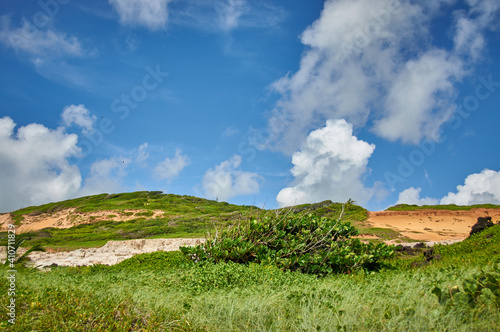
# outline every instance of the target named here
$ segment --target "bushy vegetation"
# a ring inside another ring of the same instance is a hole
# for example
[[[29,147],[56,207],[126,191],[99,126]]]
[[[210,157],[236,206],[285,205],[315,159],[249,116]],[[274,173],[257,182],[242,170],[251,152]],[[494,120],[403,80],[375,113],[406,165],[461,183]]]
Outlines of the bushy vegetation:
[[[162,252],[138,255],[117,265],[70,268],[59,267],[46,272],[29,269],[19,270],[16,281],[17,322],[14,326],[8,325],[5,310],[0,313],[0,326],[13,331],[242,331],[497,331],[500,326],[500,308],[498,289],[500,274],[498,263],[491,254],[500,250],[500,226],[495,226],[461,243],[437,248],[443,258],[421,267],[400,266],[396,258],[386,260],[385,268],[377,272],[359,271],[349,275],[344,274],[319,277],[298,272],[286,272],[272,265],[258,264],[216,263],[195,264],[179,252]],[[0,290],[0,301],[5,304],[9,298],[4,286]],[[465,249],[478,246],[478,250],[470,252]],[[1,270],[1,278],[6,278],[6,270]],[[460,252],[460,260],[452,257]],[[486,264],[483,256],[491,258]]]
[[[184,223],[199,229],[204,225],[212,224],[209,246],[185,251],[189,258],[180,252],[161,252],[137,255],[114,266],[58,267],[43,271],[19,266],[16,276],[16,325],[10,325],[5,310],[0,311],[0,328],[9,331],[494,331],[500,330],[500,226],[493,226],[460,243],[448,246],[434,246],[434,253],[442,258],[424,264],[412,264],[426,261],[423,255],[397,258],[375,252],[376,264],[364,263],[356,257],[368,254],[378,246],[363,246],[361,251],[356,251],[354,221],[362,221],[363,210],[354,206],[352,214],[347,208],[338,222],[342,208],[332,203],[302,206],[295,210],[258,211],[245,214],[239,210],[220,212],[218,202],[203,204],[198,202],[192,205],[185,219],[177,218],[174,223],[166,217],[150,219],[148,214],[129,222],[104,221],[60,233],[45,230],[56,240],[74,232],[73,242],[88,232],[87,241],[95,240],[100,232],[111,237],[139,232],[141,227],[148,232],[160,227],[173,231]],[[328,260],[334,251],[346,262],[333,269]],[[0,302],[6,305],[11,298],[6,287],[0,287]],[[6,280],[8,267],[0,267],[0,279]],[[307,264],[301,265],[300,260],[310,248]],[[321,271],[324,266],[332,268],[332,272],[351,272],[338,274]],[[216,224],[216,213],[223,220]],[[323,253],[327,253],[319,261],[314,260]],[[205,213],[196,215],[193,209]],[[140,193],[132,201],[142,197]],[[354,215],[352,224],[348,218]]]
[[[352,272],[359,269],[375,269],[381,260],[392,256],[394,249],[384,244],[366,244],[350,237],[358,234],[358,230],[347,221],[318,217],[312,214],[298,214],[287,211],[273,215],[268,215],[260,219],[253,219],[209,236],[204,244],[193,247],[185,247],[180,250],[195,262],[215,262],[257,263],[276,266],[285,270],[297,271],[322,275],[343,272]]]

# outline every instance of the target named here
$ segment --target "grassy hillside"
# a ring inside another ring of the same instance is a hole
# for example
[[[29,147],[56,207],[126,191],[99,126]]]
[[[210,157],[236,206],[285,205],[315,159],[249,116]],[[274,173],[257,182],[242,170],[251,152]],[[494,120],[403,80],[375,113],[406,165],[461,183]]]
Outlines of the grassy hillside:
[[[133,215],[134,219],[128,221],[102,220],[87,224],[78,225],[67,229],[47,228],[35,232],[35,237],[29,244],[40,244],[47,247],[68,249],[101,246],[110,240],[121,240],[145,238],[203,237],[207,231],[212,230],[216,227],[220,229],[249,218],[288,211],[299,213],[310,212],[317,215],[333,218],[338,218],[342,209],[342,204],[329,201],[313,204],[306,204],[286,209],[272,210],[264,210],[254,206],[235,205],[191,196],[183,196],[144,191],[131,193],[95,195],[37,206],[29,207],[12,212],[11,215],[18,225],[22,224],[24,217],[28,215],[35,216],[45,214],[49,215],[68,208],[75,208],[77,212],[115,211],[117,215],[125,214]],[[368,211],[359,206],[353,204],[348,206],[344,212],[343,219],[354,223],[366,220]],[[162,210],[165,214],[152,218],[153,210]],[[7,234],[4,232],[0,234],[0,240],[5,238]],[[124,210],[137,210],[137,212],[129,212]]]
[[[283,272],[275,267],[254,264],[242,265],[232,263],[199,265],[187,260],[178,252],[162,252],[138,255],[117,265],[73,268],[58,267],[46,272],[29,269],[19,269],[16,279],[16,326],[7,325],[6,309],[0,312],[0,327],[14,331],[262,331],[498,331],[500,327],[500,226],[494,226],[456,245],[436,247],[434,252],[442,256],[426,265],[411,263],[424,261],[423,254],[404,261],[396,258],[387,261],[383,270],[369,273],[364,271],[349,275],[333,275],[323,278],[292,272]],[[6,287],[0,287],[0,302],[6,304],[9,300]],[[0,268],[0,278],[5,279],[8,274],[6,268]]]
[[[452,211],[461,210],[469,210],[479,208],[500,209],[500,205],[486,204],[471,205],[465,206],[452,204],[444,205],[423,205],[421,206],[417,205],[399,204],[388,208],[386,211],[411,211],[428,209],[437,210],[448,210]]]

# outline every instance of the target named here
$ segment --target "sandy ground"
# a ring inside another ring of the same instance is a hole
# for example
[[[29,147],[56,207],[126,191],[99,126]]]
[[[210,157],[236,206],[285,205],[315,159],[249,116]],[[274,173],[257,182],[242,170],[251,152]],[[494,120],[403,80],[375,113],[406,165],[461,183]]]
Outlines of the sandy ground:
[[[21,226],[16,227],[16,232],[34,231],[49,227],[64,228],[69,228],[80,224],[89,223],[101,220],[105,220],[126,221],[138,218],[140,218],[135,214],[150,211],[148,210],[143,210],[103,211],[83,213],[77,212],[75,208],[67,209],[52,213],[44,213],[36,216],[30,215],[25,215]],[[9,213],[0,215],[0,231],[6,231],[8,223],[11,223],[11,217]],[[161,210],[153,210],[154,214],[150,216],[146,218],[153,218],[165,216],[165,212]]]
[[[202,243],[206,240],[194,238],[190,239],[180,238],[172,239],[140,239],[120,241],[109,241],[104,246],[97,248],[79,249],[67,252],[34,252],[28,255],[31,261],[31,266],[43,268],[54,264],[58,266],[83,266],[100,264],[109,265],[114,265],[137,254],[148,253],[159,251],[176,251],[182,246],[194,246]],[[4,261],[6,257],[6,252],[5,247],[0,247],[0,262]],[[18,254],[22,254],[27,250],[21,247]]]
[[[478,217],[482,217],[491,216],[493,222],[500,221],[500,210],[494,209],[474,209],[467,211],[429,210],[407,211],[393,211],[369,212],[369,216],[367,223],[372,227],[392,229],[411,239],[418,241],[430,241],[459,240],[467,238],[469,235],[471,227],[476,223]]]

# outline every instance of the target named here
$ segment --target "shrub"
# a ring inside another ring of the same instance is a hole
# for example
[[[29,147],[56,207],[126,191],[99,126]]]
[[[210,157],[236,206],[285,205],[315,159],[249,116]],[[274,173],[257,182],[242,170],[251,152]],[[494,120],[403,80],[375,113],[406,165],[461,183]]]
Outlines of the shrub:
[[[376,269],[381,259],[393,256],[393,249],[385,244],[365,244],[358,240],[350,237],[359,233],[349,222],[315,216],[311,214],[301,215],[289,213],[280,213],[274,215],[248,221],[232,227],[214,235],[208,234],[206,243],[193,247],[182,247],[180,251],[195,262],[207,261],[216,263],[229,261],[246,264],[251,262],[275,265],[281,269],[321,275],[325,275],[333,273],[349,273],[358,269]]]
[[[442,289],[436,285],[431,292],[438,297],[439,303],[443,305],[449,310],[455,307],[468,307],[479,310],[491,306],[500,308],[500,265],[497,260],[496,264],[486,269],[482,269],[481,272],[474,274],[468,278],[464,279],[461,286],[457,286]]]

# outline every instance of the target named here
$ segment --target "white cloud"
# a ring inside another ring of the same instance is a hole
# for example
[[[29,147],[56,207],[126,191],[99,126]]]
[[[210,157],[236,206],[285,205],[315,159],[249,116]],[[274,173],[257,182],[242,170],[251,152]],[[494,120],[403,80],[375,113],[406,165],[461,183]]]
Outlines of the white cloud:
[[[439,204],[439,200],[437,199],[427,197],[423,198],[420,198],[420,196],[421,188],[417,188],[411,187],[399,193],[398,202],[397,200],[396,204],[407,204],[414,205],[412,204],[419,205],[435,205]]]
[[[391,141],[400,140],[406,143],[417,143],[425,138],[435,140],[439,138],[439,129],[455,110],[456,84],[470,67],[463,63],[470,59],[464,54],[472,52],[478,58],[482,50],[481,40],[472,35],[487,27],[482,23],[469,28],[464,20],[455,32],[456,49],[447,51],[434,46],[429,31],[431,22],[454,1],[360,0],[326,0],[320,17],[302,33],[301,40],[306,47],[297,72],[289,74],[274,83],[272,87],[281,95],[267,125],[270,132],[266,147],[291,154],[298,149],[310,130],[318,127],[324,120],[344,118],[358,128],[374,122],[373,132]],[[470,10],[479,12],[481,22],[490,22],[496,5],[487,6],[480,1]],[[463,50],[464,46],[473,47],[470,51]]]
[[[462,16],[457,19],[456,28],[456,32],[454,38],[454,45],[456,52],[467,55],[470,55],[472,59],[476,60],[476,59],[480,58],[482,52],[485,46],[485,42],[484,38],[480,32],[480,28],[475,21]]]
[[[53,57],[70,56],[82,56],[84,52],[80,43],[76,37],[57,32],[50,29],[42,30],[35,27],[25,20],[22,27],[16,28],[11,27],[11,20],[9,16],[0,16],[0,41],[7,46],[12,48],[16,51],[23,51],[35,56],[49,56]]]
[[[285,10],[276,6],[274,6],[263,0],[192,0],[178,3],[176,8],[172,10],[171,21],[175,24],[185,25],[215,32],[225,32],[235,30],[239,28],[267,28],[275,26],[282,22],[286,15]]]
[[[183,169],[190,164],[190,158],[184,155],[183,156],[181,151],[177,150],[173,158],[165,158],[165,160],[161,162],[155,167],[154,171],[156,175],[159,179],[166,180],[170,180],[178,176]]]
[[[73,124],[81,128],[83,134],[87,134],[93,130],[96,119],[97,119],[95,115],[91,116],[89,111],[84,105],[80,104],[81,105],[71,105],[65,107],[61,116],[65,126],[68,127],[72,126]]]
[[[410,60],[394,79],[385,99],[384,118],[375,122],[374,130],[379,136],[392,141],[400,139],[405,143],[417,144],[424,138],[437,140],[439,136],[439,127],[451,117],[455,108],[453,102],[456,91],[453,86],[454,81],[462,76],[462,65],[460,61],[441,50],[431,50],[415,60]]]
[[[471,8],[470,10],[472,15],[476,15],[477,17],[478,24],[484,27],[490,25],[498,27],[499,22],[498,21],[498,13],[500,10],[500,3],[496,0],[467,0],[467,2]]]
[[[144,164],[149,157],[149,153],[145,151],[148,147],[148,143],[146,142],[139,146],[139,147],[136,158],[136,162],[140,164]]]
[[[228,1],[220,2],[216,3],[216,9],[219,15],[219,25],[222,30],[226,31],[231,30],[237,27],[239,22],[238,21],[240,17],[245,9],[246,2],[243,0],[226,0]]]
[[[460,205],[483,204],[489,203],[492,204],[500,204],[500,172],[486,169],[481,172],[469,175],[465,180],[464,185],[457,186],[457,192],[455,193],[450,192],[445,197],[441,199],[441,204],[455,204]]]
[[[152,30],[165,29],[168,18],[168,5],[171,0],[109,0],[110,4],[115,8],[119,15],[121,24],[137,26],[144,26]]]
[[[105,193],[121,192],[125,190],[122,184],[123,179],[127,173],[126,169],[130,163],[132,159],[121,157],[111,157],[111,158],[95,161],[91,166],[90,171],[90,175],[85,179],[83,188],[79,191],[79,195],[82,196]]]
[[[214,169],[210,169],[205,173],[202,184],[206,197],[210,199],[217,199],[221,201],[226,201],[231,198],[239,196],[258,193],[260,188],[260,183],[261,177],[255,173],[240,171],[239,169],[241,162],[241,157],[236,155],[218,165]]]
[[[469,175],[465,180],[464,185],[457,186],[457,191],[448,193],[446,196],[440,199],[428,198],[430,197],[420,198],[421,188],[417,188],[411,187],[399,193],[397,204],[433,205],[438,204],[444,205],[449,204],[463,205],[484,204],[500,204],[500,172],[486,169],[481,172]]]
[[[362,179],[367,171],[368,160],[376,147],[372,144],[362,141],[353,136],[352,125],[343,120],[328,120],[325,127],[311,132],[301,150],[293,154],[292,161],[294,165],[291,171],[295,179],[292,185],[280,191],[277,197],[278,203],[282,206],[287,206],[305,203],[311,203],[329,199],[333,201],[345,201],[350,198],[362,203],[367,202],[375,193],[376,189],[364,187]]]
[[[485,30],[498,28],[498,13],[500,10],[500,3],[496,0],[469,0],[467,1],[470,6],[469,12],[458,12],[456,15],[456,23],[454,41],[455,51],[462,55],[470,57],[472,61],[476,61],[482,57],[482,54],[486,46],[486,42],[482,32]]]
[[[77,136],[73,134],[66,134],[63,127],[53,130],[49,129],[39,124],[30,124],[19,128],[15,134],[14,130],[16,125],[10,117],[2,117],[0,121],[0,177],[0,211],[11,211],[22,207],[66,199],[76,195],[80,187],[82,180],[78,167],[68,163],[67,158],[79,156],[80,150],[77,146]]]

